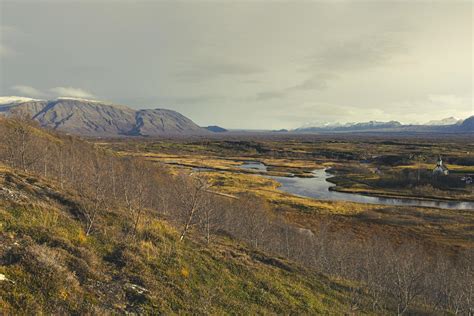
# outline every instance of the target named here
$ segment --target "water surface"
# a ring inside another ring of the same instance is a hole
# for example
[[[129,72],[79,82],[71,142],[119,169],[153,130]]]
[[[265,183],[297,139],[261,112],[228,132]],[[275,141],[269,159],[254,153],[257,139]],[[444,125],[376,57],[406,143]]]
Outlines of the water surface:
[[[254,170],[258,171],[267,172],[267,166],[264,164],[258,161],[244,161],[244,163],[243,164],[238,166],[240,168],[250,170]]]
[[[355,202],[359,203],[404,206],[432,207],[436,208],[447,209],[474,210],[474,202],[460,201],[434,200],[422,200],[406,198],[395,198],[371,196],[354,193],[348,193],[333,191],[329,190],[336,185],[326,180],[333,176],[324,169],[317,169],[312,172],[313,178],[288,177],[280,176],[267,176],[281,183],[280,190],[294,195],[322,200]],[[267,172],[267,166],[259,161],[245,161],[237,167],[248,170],[254,170],[263,172]],[[192,168],[196,171],[212,171],[215,169],[209,168]]]
[[[474,202],[431,200],[421,200],[405,198],[390,198],[371,196],[353,193],[347,193],[332,191],[328,188],[336,186],[326,180],[332,176],[324,168],[313,171],[314,178],[283,177],[270,177],[276,180],[282,185],[278,188],[285,192],[304,197],[314,198],[321,200],[344,201],[361,203],[404,206],[435,207],[445,209],[451,209],[474,210]]]

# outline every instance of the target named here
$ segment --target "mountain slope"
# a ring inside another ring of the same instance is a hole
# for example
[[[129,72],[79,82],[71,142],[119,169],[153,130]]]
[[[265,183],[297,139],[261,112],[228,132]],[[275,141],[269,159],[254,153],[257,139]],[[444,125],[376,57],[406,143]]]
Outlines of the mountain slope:
[[[113,314],[286,314],[343,314],[349,310],[349,293],[342,284],[334,283],[325,277],[306,270],[282,259],[273,258],[226,238],[219,238],[210,246],[194,241],[179,242],[179,233],[165,222],[157,219],[153,213],[145,213],[143,222],[148,223],[140,227],[136,238],[123,238],[123,228],[130,219],[114,207],[106,214],[100,215],[95,233],[89,236],[85,236],[83,226],[74,212],[77,201],[71,193],[62,191],[53,183],[0,165],[0,293],[0,309],[7,314],[88,314],[96,315]]]
[[[470,117],[466,119],[459,125],[458,129],[462,131],[466,131],[473,132],[474,130],[474,116],[470,116]]]
[[[155,136],[169,134],[194,133],[195,134],[204,133],[205,129],[201,128],[188,118],[177,112],[164,109],[156,109],[154,110],[140,110],[135,113],[135,120],[136,124],[134,128],[130,133],[132,135],[138,135]]]
[[[37,121],[43,127],[59,130],[75,134],[90,136],[149,136],[195,134],[204,134],[208,132],[201,128],[189,119],[174,111],[161,109],[136,111],[128,107],[91,100],[68,98],[59,98],[51,101],[42,101],[32,100],[3,105],[0,109],[0,114],[2,110],[7,115],[20,114],[28,116]]]

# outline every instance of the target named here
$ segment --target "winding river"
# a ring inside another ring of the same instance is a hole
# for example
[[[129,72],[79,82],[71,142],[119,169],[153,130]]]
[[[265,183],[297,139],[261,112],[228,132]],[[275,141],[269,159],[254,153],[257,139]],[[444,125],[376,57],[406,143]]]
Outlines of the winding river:
[[[318,169],[313,171],[314,177],[310,178],[288,177],[279,177],[271,176],[271,178],[277,181],[282,185],[278,188],[282,191],[295,195],[323,200],[331,200],[373,204],[405,206],[431,207],[445,209],[474,210],[474,202],[438,200],[422,200],[406,198],[396,198],[369,196],[360,194],[331,191],[330,188],[336,185],[327,181],[327,179],[333,176],[324,169]],[[259,162],[246,162],[240,167],[246,169],[250,169],[262,171],[266,171],[266,166]]]

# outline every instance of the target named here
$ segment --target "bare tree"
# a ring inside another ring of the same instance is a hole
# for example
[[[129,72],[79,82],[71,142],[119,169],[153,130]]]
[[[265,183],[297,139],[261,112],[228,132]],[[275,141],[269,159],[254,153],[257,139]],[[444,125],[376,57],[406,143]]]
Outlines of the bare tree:
[[[208,181],[202,176],[198,175],[191,178],[187,178],[183,175],[180,175],[177,180],[177,187],[175,184],[175,193],[177,197],[177,201],[181,220],[183,222],[183,226],[179,240],[182,241],[185,237],[196,218],[195,217],[198,212],[204,209],[207,204],[205,198],[209,185]]]
[[[388,286],[388,292],[395,298],[396,304],[396,310],[398,315],[403,315],[413,303],[417,297],[421,295],[425,289],[425,279],[428,268],[426,258],[421,255],[425,252],[419,247],[412,245],[404,245],[396,249],[394,249],[388,253],[388,257],[392,263],[388,265],[388,271],[389,279],[387,284]]]
[[[106,181],[105,164],[103,158],[100,153],[96,151],[84,167],[86,167],[83,174],[85,175],[84,180],[81,184],[82,188],[79,192],[82,198],[82,207],[83,213],[86,219],[86,235],[90,234],[98,212],[103,207],[106,200]]]
[[[133,160],[127,159],[125,162],[120,181],[121,182],[122,192],[126,207],[133,220],[131,232],[133,236],[136,234],[140,219],[145,207],[150,183],[150,171],[147,164],[143,161],[139,160]]]
[[[31,121],[24,117],[19,116],[9,120],[5,135],[3,136],[8,159],[11,165],[24,171],[27,171],[30,166],[36,162],[39,158],[38,152],[36,151],[33,132],[31,125],[33,125]]]

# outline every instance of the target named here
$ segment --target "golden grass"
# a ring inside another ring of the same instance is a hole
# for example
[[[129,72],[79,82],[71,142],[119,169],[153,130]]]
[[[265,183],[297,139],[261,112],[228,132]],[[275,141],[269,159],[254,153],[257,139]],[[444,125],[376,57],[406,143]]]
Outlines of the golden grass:
[[[261,197],[273,204],[280,206],[284,206],[289,207],[307,212],[313,212],[321,214],[355,214],[372,207],[362,204],[339,201],[324,201],[292,195],[278,190],[279,183],[275,180],[258,175],[235,173],[226,172],[222,173],[211,171],[202,173],[208,177],[214,186],[214,190],[224,193],[234,195],[240,193],[249,192]]]
[[[0,163],[0,172],[3,172],[1,173],[11,171],[11,168],[5,165]]]
[[[321,168],[325,167],[325,164],[317,163],[313,161],[303,160],[297,160],[281,159],[266,158],[260,160],[265,164],[269,166],[284,167],[293,168],[297,168],[314,169]]]
[[[263,163],[269,167],[268,175],[275,176],[286,176],[292,173],[301,176],[311,176],[310,171],[319,168],[325,168],[335,165],[331,162],[320,163],[308,160],[282,159],[267,158],[261,159],[257,159],[249,157],[222,157],[193,154],[185,154],[179,155],[163,153],[145,152],[133,152],[119,151],[118,154],[122,156],[126,156],[141,157],[150,161],[162,163],[173,166],[178,165],[182,167],[195,168],[204,168],[223,171],[239,172],[253,174],[262,174],[257,170],[239,168],[246,161],[252,160],[259,161]]]
[[[4,287],[0,287],[0,308],[8,314],[91,314],[124,314],[129,306],[137,306],[136,310],[144,314],[155,314],[159,312],[166,314],[256,314],[269,315],[287,313],[307,315],[312,314],[342,314],[350,308],[350,293],[346,288],[346,281],[332,281],[283,259],[270,257],[232,239],[218,236],[210,245],[200,243],[196,237],[179,243],[179,233],[167,223],[157,219],[155,213],[145,212],[134,239],[123,241],[122,226],[131,219],[119,209],[110,210],[116,216],[104,218],[102,213],[93,234],[85,237],[82,223],[70,215],[67,206],[41,196],[24,202],[6,201],[0,200],[0,232],[3,238],[24,260],[5,266],[0,266],[0,272],[15,283],[3,283]],[[146,290],[145,294],[130,290],[130,285],[137,283]],[[26,239],[29,247],[16,247],[16,243],[23,245]],[[281,269],[275,261],[279,262],[290,269]]]

